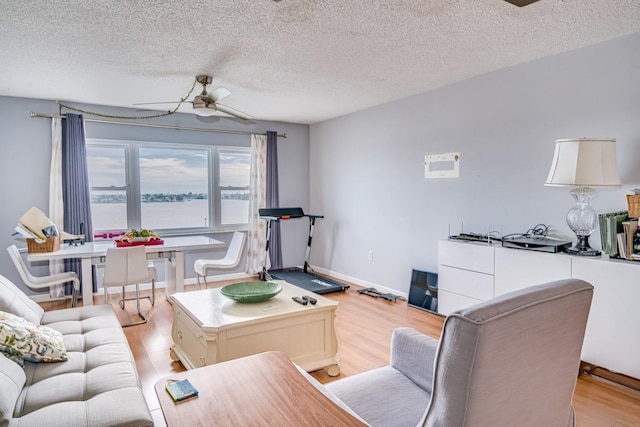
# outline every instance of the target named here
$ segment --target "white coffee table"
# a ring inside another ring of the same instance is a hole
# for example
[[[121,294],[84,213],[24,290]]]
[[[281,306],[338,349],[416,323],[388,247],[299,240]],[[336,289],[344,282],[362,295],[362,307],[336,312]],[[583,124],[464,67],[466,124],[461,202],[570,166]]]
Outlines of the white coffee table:
[[[279,294],[265,302],[249,304],[237,303],[222,295],[219,288],[172,294],[170,298],[173,304],[174,314],[172,333],[174,344],[171,348],[172,360],[180,360],[188,370],[267,351],[281,351],[287,354],[293,362],[308,372],[326,368],[329,376],[338,376],[340,369],[337,357],[337,341],[334,325],[334,320],[338,303],[280,280],[275,280],[284,287]],[[308,304],[304,306],[293,301],[291,297],[308,295],[318,300],[315,305]]]

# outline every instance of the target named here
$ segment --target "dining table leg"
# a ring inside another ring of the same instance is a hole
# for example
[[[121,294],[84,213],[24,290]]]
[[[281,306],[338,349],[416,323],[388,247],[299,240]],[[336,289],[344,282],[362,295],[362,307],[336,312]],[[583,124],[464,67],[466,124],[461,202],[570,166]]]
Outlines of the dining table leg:
[[[172,251],[171,256],[165,260],[165,293],[167,297],[177,292],[184,292],[184,251]]]
[[[91,257],[85,257],[81,259],[82,288],[82,302],[83,306],[93,305],[93,286],[92,261]]]

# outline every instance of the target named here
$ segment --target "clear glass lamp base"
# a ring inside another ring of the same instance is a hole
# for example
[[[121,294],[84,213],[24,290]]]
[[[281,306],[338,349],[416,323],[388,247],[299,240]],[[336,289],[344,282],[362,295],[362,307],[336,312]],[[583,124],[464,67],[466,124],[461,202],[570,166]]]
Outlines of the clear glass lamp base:
[[[597,256],[601,255],[601,252],[597,250],[590,247],[588,241],[588,236],[578,236],[578,241],[573,247],[566,249],[566,252],[573,255],[588,256]]]
[[[591,200],[595,195],[595,191],[587,187],[580,187],[574,189],[570,192],[574,198],[576,203],[569,211],[567,215],[567,223],[571,229],[576,235],[578,240],[576,245],[566,250],[569,254],[585,256],[599,256],[601,252],[589,246],[588,239],[597,226],[597,214],[590,204]]]

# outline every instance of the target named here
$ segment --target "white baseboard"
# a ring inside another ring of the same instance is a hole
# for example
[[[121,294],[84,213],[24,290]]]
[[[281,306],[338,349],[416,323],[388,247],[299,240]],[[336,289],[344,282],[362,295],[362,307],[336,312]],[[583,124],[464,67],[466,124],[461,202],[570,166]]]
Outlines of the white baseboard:
[[[395,289],[392,289],[378,284],[353,277],[337,272],[330,270],[325,269],[320,267],[312,266],[311,269],[325,275],[330,276],[339,280],[343,280],[363,287],[368,288],[372,287],[379,291],[383,293],[390,293],[399,297],[406,299],[408,298],[408,294],[405,292],[401,292]]]

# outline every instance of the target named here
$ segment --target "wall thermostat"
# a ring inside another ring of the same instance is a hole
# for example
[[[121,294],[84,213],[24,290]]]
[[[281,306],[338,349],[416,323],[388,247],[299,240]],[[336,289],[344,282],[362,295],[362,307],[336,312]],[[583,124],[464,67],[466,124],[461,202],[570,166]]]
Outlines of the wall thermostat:
[[[459,163],[460,157],[459,153],[444,153],[446,154],[425,155],[425,179],[442,178],[455,178],[459,177]]]

